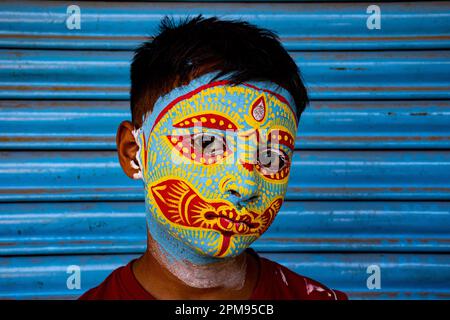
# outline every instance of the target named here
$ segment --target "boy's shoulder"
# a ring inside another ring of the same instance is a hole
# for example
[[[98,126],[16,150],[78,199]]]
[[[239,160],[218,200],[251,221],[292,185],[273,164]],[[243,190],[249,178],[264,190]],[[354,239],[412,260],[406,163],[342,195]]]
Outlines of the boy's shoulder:
[[[116,269],[99,285],[89,290],[82,295],[78,300],[154,300],[154,297],[149,294],[139,283],[134,275],[132,268],[133,262],[136,260],[132,260],[126,265]]]
[[[300,275],[280,264],[266,258],[260,257],[259,259],[261,268],[260,279],[254,292],[252,299],[295,300],[347,300],[348,298],[346,294],[340,291],[331,289],[319,282],[308,277]]]

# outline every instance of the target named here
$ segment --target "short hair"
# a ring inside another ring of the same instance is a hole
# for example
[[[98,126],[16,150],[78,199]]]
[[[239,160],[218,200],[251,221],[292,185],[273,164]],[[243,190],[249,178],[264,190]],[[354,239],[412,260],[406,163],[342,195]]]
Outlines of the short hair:
[[[192,18],[186,18],[177,24],[173,19],[166,16],[161,22],[159,28],[159,34],[145,42],[136,49],[131,66],[131,88],[130,92],[132,121],[136,128],[140,128],[146,114],[152,111],[154,105],[158,98],[204,74],[212,72],[219,72],[212,81],[224,76],[233,85],[239,84],[249,81],[270,81],[287,90],[293,97],[296,107],[297,121],[308,103],[308,97],[306,89],[301,79],[300,72],[295,62],[282,45],[277,35],[268,29],[260,28],[247,22],[236,20],[221,20],[216,17],[205,18],[201,15]]]

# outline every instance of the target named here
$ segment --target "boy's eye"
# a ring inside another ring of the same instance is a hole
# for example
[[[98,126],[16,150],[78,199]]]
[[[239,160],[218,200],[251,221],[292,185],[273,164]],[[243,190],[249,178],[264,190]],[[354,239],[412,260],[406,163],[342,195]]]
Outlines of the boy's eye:
[[[273,172],[277,172],[283,168],[286,162],[285,157],[281,150],[270,149],[266,149],[261,151],[260,152],[258,158],[258,163],[260,167],[268,171]]]
[[[167,135],[167,138],[174,148],[183,156],[190,159],[195,162],[208,165],[219,162],[229,155],[230,151],[227,146],[225,138],[217,134],[201,132],[202,133],[198,133],[176,136]]]
[[[223,155],[226,150],[226,143],[223,137],[216,135],[208,133],[197,133],[192,136],[192,144],[196,153],[202,154],[208,156],[214,156]]]
[[[279,180],[284,179],[289,173],[290,167],[289,158],[286,153],[279,149],[272,149],[268,148],[259,151],[257,159],[256,169],[261,173],[268,179]]]

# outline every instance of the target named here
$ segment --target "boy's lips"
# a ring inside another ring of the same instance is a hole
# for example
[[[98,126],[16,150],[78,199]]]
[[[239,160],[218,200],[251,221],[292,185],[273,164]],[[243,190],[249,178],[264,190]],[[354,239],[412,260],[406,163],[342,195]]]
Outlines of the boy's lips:
[[[252,217],[248,214],[238,215],[234,209],[231,210],[224,210],[217,212],[206,212],[204,217],[208,220],[215,220],[215,222],[222,230],[226,232],[241,233],[248,233],[251,229],[256,230],[260,224],[253,221]]]

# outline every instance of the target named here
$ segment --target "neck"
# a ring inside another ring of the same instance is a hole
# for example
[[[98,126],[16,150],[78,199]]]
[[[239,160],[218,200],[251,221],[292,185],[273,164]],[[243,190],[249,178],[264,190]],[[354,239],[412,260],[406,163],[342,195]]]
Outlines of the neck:
[[[186,285],[195,288],[209,288],[222,287],[237,290],[241,289],[244,285],[245,280],[247,263],[245,253],[236,257],[225,259],[220,259],[217,261],[205,264],[196,264],[188,260],[181,260],[171,254],[155,241],[150,241],[148,247],[154,259],[164,268]]]
[[[257,263],[253,257],[247,257],[246,251],[234,258],[222,259],[213,263],[203,264],[195,264],[190,261],[177,259],[155,241],[148,232],[147,252],[133,265],[133,270],[138,280],[145,289],[158,299],[249,299],[257,280]]]

